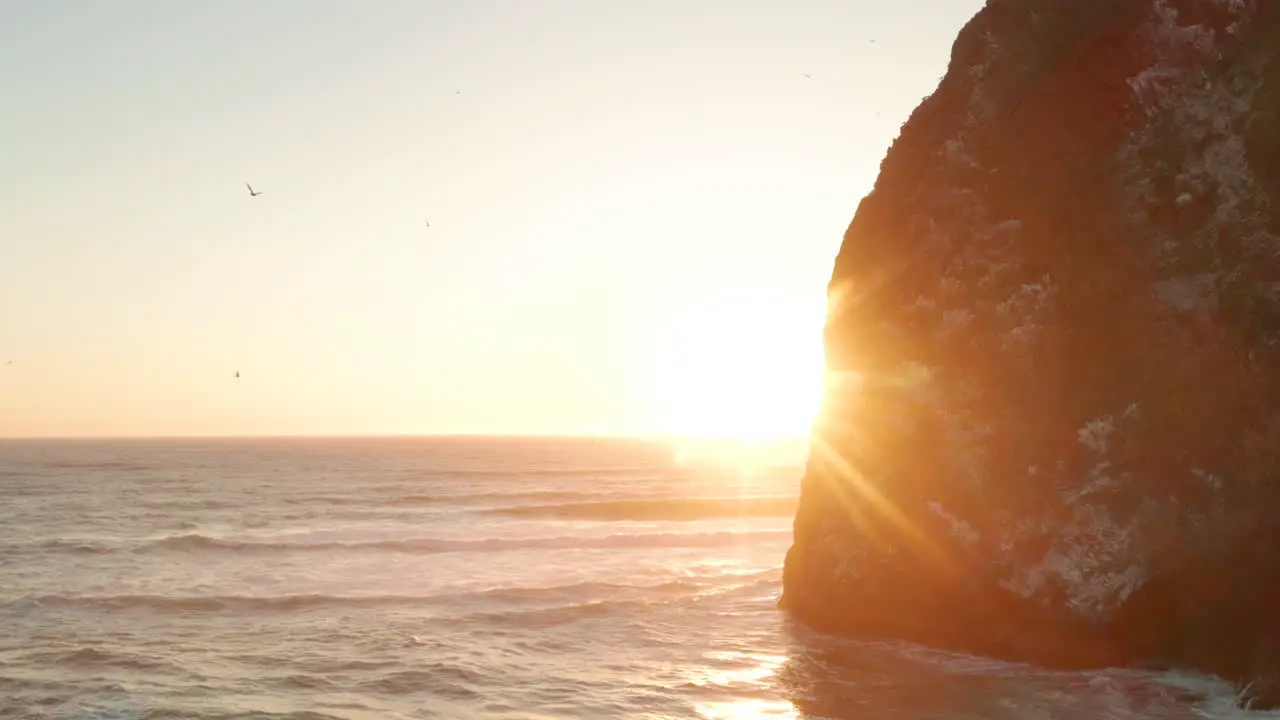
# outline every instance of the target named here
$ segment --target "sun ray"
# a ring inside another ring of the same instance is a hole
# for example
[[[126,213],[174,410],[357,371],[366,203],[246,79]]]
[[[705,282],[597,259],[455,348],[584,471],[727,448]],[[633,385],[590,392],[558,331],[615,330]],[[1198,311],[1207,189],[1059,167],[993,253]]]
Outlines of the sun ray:
[[[940,570],[950,574],[958,571],[958,565],[944,548],[876,487],[874,483],[848,461],[841,452],[825,439],[822,433],[815,433],[810,443],[810,466],[808,472],[826,484],[832,495],[843,507],[845,512],[855,518],[862,516],[864,508],[869,508],[886,522]],[[872,542],[882,545],[886,542],[875,526],[860,522],[863,531]]]

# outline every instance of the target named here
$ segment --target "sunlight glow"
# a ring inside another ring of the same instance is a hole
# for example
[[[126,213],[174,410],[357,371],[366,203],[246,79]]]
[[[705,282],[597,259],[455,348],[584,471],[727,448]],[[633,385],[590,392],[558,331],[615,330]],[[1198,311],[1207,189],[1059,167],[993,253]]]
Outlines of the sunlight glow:
[[[744,490],[754,485],[756,480],[767,478],[769,469],[780,466],[802,466],[809,453],[809,437],[801,437],[757,440],[748,438],[743,439],[704,437],[683,437],[675,440],[672,462],[681,467],[709,467],[732,474]]]
[[[820,300],[811,306],[769,298],[746,296],[737,298],[722,298],[690,308],[674,321],[662,346],[657,377],[660,424],[665,431],[680,435],[755,443],[781,438],[807,438],[821,399],[823,380],[822,330],[826,304]]]

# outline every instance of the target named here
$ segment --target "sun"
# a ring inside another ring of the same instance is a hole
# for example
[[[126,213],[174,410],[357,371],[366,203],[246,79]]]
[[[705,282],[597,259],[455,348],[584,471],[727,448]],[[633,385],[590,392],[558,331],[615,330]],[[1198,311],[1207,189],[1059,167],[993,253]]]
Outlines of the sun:
[[[806,302],[772,296],[745,295],[706,300],[683,310],[672,323],[661,346],[656,380],[659,423],[664,432],[686,437],[720,439],[751,443],[808,436],[821,400],[823,385],[822,330],[826,302]]]

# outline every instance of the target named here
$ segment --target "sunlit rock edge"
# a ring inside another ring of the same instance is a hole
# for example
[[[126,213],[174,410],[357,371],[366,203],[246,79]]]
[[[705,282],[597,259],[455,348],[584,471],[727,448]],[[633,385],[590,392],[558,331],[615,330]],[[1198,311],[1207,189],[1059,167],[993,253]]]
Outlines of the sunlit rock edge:
[[[783,607],[813,626],[845,634],[887,637],[1058,667],[1140,664],[1183,667],[1218,674],[1249,688],[1241,697],[1256,706],[1280,705],[1280,221],[1280,4],[1264,0],[992,0],[957,36],[946,76],[904,125],[844,237],[832,277],[826,340],[829,385],[812,443],[784,577]]]

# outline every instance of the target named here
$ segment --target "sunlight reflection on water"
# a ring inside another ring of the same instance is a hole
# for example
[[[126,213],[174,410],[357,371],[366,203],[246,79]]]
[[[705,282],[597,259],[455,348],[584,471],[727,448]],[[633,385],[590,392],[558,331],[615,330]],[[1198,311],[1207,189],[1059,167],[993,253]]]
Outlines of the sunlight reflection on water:
[[[775,676],[788,660],[786,656],[755,654],[736,652],[712,652],[704,655],[705,659],[714,664],[733,664],[737,667],[725,668],[699,668],[689,682],[700,687],[745,685],[759,687]],[[695,708],[700,716],[709,720],[781,720],[800,717],[799,711],[791,702],[780,699],[737,698],[733,700],[696,703]]]
[[[724,670],[706,668],[700,669],[699,676],[692,679],[692,683],[699,686],[714,685],[729,685],[742,682],[759,682],[776,674],[781,667],[787,662],[788,658],[783,656],[761,655],[736,652],[715,652],[704,655],[708,660],[730,662],[748,661],[753,664],[749,667]]]
[[[700,716],[709,720],[795,720],[801,717],[798,709],[790,702],[783,700],[768,700],[744,699],[735,701],[697,704],[696,709]]]

